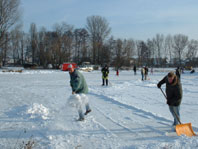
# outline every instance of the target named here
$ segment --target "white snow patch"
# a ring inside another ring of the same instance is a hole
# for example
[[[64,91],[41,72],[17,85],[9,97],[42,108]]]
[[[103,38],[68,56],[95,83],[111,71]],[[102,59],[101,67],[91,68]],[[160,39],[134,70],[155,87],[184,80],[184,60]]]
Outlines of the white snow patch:
[[[45,120],[48,119],[49,112],[48,108],[47,108],[41,104],[36,103],[32,103],[34,104],[28,108],[27,113],[31,115],[30,118],[41,118]]]

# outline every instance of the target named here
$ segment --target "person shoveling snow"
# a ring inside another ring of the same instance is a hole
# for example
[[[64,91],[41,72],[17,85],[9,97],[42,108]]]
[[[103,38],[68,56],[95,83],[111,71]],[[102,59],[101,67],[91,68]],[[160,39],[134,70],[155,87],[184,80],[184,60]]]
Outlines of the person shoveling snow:
[[[85,94],[89,93],[88,92],[88,89],[86,81],[84,77],[78,70],[74,69],[72,65],[69,65],[68,68],[70,76],[70,83],[72,90],[72,94],[76,96],[71,96],[70,101],[73,99],[76,106],[78,110],[79,118],[78,120],[81,121],[85,120],[84,119],[84,115],[87,115],[90,111],[91,113],[91,110],[88,102],[88,98]],[[82,108],[83,103],[85,103],[86,111],[84,114]]]

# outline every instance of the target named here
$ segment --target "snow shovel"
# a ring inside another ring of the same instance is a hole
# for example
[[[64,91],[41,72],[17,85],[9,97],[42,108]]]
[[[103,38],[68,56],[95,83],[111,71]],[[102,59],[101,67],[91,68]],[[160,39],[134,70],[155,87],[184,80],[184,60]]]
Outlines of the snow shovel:
[[[182,124],[178,116],[174,110],[173,111],[173,112],[175,115],[180,124],[177,124],[175,130],[176,128],[176,132],[178,136],[183,135],[183,134],[190,137],[195,136],[196,136],[196,135],[193,130],[192,127],[191,123]],[[165,98],[167,99],[167,98],[165,94],[161,88],[160,89],[162,92]]]

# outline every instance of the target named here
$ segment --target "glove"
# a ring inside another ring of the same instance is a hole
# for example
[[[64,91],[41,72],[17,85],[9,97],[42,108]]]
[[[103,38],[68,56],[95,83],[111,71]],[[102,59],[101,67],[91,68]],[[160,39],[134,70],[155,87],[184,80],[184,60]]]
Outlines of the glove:
[[[157,86],[159,88],[161,88],[161,84],[158,83]]]

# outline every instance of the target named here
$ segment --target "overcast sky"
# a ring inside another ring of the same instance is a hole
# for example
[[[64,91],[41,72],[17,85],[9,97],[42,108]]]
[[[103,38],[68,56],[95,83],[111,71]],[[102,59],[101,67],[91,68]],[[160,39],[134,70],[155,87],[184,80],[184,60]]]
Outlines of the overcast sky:
[[[149,38],[153,38],[157,33],[161,33],[165,35],[172,34],[170,35],[178,34],[182,34],[186,35],[191,39],[198,39],[198,0],[21,0],[21,5],[23,12],[23,18],[22,16],[25,32],[29,31],[30,24],[35,23],[38,29],[43,26],[47,28],[48,30],[52,30],[53,25],[56,23],[62,23],[63,21],[68,24],[72,25],[76,28],[81,28],[85,27],[86,23],[86,18],[93,15],[98,15],[104,17],[108,22],[112,30],[110,34],[117,38],[131,38],[136,39],[145,40]]]

